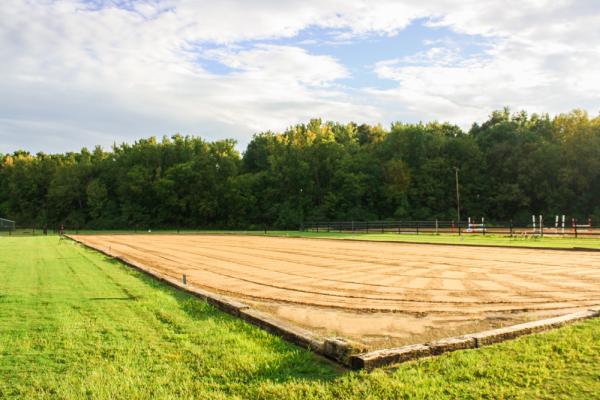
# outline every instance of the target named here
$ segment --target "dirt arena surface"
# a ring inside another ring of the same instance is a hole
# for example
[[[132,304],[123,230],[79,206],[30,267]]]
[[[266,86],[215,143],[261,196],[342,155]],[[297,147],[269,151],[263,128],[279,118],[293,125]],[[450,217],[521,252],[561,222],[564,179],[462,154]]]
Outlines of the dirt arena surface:
[[[145,266],[157,274],[179,279],[186,273],[189,284],[236,298],[264,311],[324,335],[340,335],[362,342],[370,348],[379,348],[427,341],[567,313],[600,303],[600,252],[576,252],[572,251],[432,245],[230,235],[157,235],[72,235],[76,239],[105,252]]]

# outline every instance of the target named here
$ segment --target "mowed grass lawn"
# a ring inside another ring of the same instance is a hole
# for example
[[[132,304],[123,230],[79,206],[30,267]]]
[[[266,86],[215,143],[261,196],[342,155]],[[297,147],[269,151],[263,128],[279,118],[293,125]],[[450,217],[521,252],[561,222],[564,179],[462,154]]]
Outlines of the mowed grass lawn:
[[[456,234],[440,234],[428,233],[420,234],[376,233],[359,233],[300,231],[273,231],[266,234],[270,236],[278,236],[333,239],[400,242],[413,243],[422,243],[445,244],[472,246],[499,246],[522,247],[532,247],[566,249],[578,248],[583,249],[600,249],[600,237],[583,237],[579,238],[569,237],[554,237],[550,236],[538,237],[511,237],[507,235],[489,234],[467,234],[460,236]],[[257,232],[253,234],[265,235]]]
[[[482,349],[457,352],[373,372],[347,372],[308,352],[219,311],[199,300],[169,287],[106,257],[67,240],[60,242],[56,236],[42,237],[0,238],[0,398],[110,398],[137,399],[156,398],[343,399],[452,398],[598,398],[600,394],[600,320],[594,319],[547,333],[527,337]]]

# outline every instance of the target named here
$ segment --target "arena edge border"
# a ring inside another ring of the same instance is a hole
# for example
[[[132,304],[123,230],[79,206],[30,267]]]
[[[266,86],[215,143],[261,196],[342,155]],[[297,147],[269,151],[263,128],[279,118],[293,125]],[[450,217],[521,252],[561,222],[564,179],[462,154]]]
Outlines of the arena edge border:
[[[478,348],[512,339],[529,334],[537,333],[560,327],[569,323],[600,316],[600,307],[593,307],[588,310],[568,314],[557,317],[529,322],[481,332],[443,339],[427,343],[373,351],[350,356],[350,368],[355,370],[362,369],[371,370],[375,368],[425,357],[434,356],[453,351]]]
[[[64,235],[69,239],[87,248],[119,261],[128,266],[141,272],[170,286],[204,300],[208,303],[222,311],[239,318],[262,329],[282,338],[287,341],[326,357],[346,367],[350,366],[350,356],[365,350],[356,344],[341,338],[334,337],[324,338],[305,329],[280,320],[253,308],[246,304],[218,294],[190,285],[185,285],[179,280],[169,277],[162,276],[133,261],[128,260],[124,257],[114,255],[74,238],[69,235]]]
[[[519,324],[506,327],[453,337],[446,338],[431,342],[378,350],[367,352],[358,344],[339,337],[322,337],[302,328],[280,320],[253,308],[244,303],[189,285],[184,285],[179,280],[159,275],[137,263],[94,247],[65,234],[69,239],[86,247],[103,254],[173,287],[200,298],[224,312],[236,317],[280,337],[289,342],[312,351],[353,370],[372,370],[376,368],[465,349],[473,349],[530,334],[537,333],[560,327],[566,324],[600,316],[600,306],[593,306],[589,310],[572,313],[556,317]]]

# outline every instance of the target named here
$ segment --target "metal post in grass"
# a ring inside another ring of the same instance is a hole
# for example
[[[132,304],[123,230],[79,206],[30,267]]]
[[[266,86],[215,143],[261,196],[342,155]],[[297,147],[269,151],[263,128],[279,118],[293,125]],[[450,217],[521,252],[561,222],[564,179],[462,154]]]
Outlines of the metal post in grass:
[[[544,233],[544,232],[543,216],[539,215],[539,220],[540,232],[540,236],[543,237]]]
[[[438,220],[436,217],[435,224],[435,234],[438,235],[439,233],[439,229]]]
[[[182,283],[183,285],[187,285],[187,278],[185,274],[183,274],[182,277]]]
[[[514,221],[510,220],[510,226],[509,224],[510,232],[510,236],[512,239],[513,235],[513,222]]]
[[[419,235],[419,232],[420,224],[417,220],[416,227],[416,234]]]
[[[369,222],[367,219],[366,224],[366,233],[369,233]]]
[[[577,220],[576,218],[573,218],[573,222],[575,237],[576,238],[578,237]]]

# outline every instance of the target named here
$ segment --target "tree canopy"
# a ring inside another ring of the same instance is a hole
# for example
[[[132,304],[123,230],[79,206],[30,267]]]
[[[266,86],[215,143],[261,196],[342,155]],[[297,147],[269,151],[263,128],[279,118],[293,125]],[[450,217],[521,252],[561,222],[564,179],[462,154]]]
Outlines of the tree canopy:
[[[303,220],[454,219],[456,214],[454,168],[459,167],[463,215],[481,216],[498,220],[526,220],[532,214],[566,214],[581,218],[600,219],[600,117],[590,118],[587,113],[579,110],[553,117],[522,112],[512,114],[506,109],[493,113],[482,125],[474,124],[468,132],[448,123],[392,124],[389,130],[376,126],[325,122],[317,119],[291,127],[282,133],[266,132],[255,134],[242,155],[237,151],[233,140],[206,141],[198,137],[177,135],[159,140],[152,137],[129,144],[116,145],[108,152],[99,147],[61,154],[31,154],[22,150],[0,156],[0,215],[17,221],[19,225],[64,225],[90,228],[175,227],[206,228],[298,227]]]

